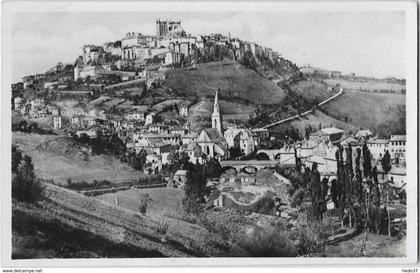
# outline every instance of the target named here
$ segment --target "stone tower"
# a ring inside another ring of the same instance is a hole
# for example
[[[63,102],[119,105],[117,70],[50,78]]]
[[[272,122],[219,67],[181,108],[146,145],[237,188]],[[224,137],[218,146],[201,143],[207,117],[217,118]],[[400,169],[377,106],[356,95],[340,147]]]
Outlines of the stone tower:
[[[220,112],[218,101],[218,92],[217,90],[215,96],[213,112],[211,117],[212,121],[212,128],[216,128],[223,137],[222,119],[222,116]]]

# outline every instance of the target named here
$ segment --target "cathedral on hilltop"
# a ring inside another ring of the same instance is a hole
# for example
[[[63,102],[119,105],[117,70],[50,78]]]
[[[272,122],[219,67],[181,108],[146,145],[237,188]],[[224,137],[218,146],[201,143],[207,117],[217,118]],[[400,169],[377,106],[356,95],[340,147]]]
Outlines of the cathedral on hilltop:
[[[212,123],[212,128],[203,129],[197,138],[196,143],[200,146],[202,154],[206,155],[207,158],[215,158],[219,160],[223,160],[229,158],[228,152],[228,148],[227,143],[223,135],[222,116],[220,112],[219,104],[218,99],[218,92],[216,91],[212,116],[211,115]]]

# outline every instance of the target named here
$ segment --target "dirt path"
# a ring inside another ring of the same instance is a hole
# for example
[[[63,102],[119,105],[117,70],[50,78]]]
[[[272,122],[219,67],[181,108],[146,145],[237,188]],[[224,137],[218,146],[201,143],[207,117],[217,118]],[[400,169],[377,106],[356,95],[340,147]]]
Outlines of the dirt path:
[[[261,128],[265,129],[276,125],[278,125],[294,119],[305,116],[311,113],[312,111],[313,110],[308,110],[308,111],[279,121],[269,124]],[[342,88],[338,93],[327,99],[318,104],[318,106],[321,106],[326,103],[334,99],[344,93]]]

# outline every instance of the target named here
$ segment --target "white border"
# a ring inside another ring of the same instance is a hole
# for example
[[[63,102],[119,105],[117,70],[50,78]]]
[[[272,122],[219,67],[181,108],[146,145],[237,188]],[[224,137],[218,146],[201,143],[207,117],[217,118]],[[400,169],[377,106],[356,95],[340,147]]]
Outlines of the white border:
[[[417,208],[418,201],[417,160],[417,74],[417,9],[416,2],[403,1],[393,2],[389,1],[349,2],[249,2],[63,2],[32,2],[8,1],[2,3],[2,60],[1,64],[2,72],[2,90],[0,94],[1,104],[1,136],[0,140],[2,169],[1,176],[2,212],[1,216],[2,240],[1,248],[2,265],[10,267],[52,267],[75,266],[81,267],[92,266],[237,266],[281,266],[314,265],[341,265],[414,264],[417,260]],[[407,47],[406,51],[407,109],[407,190],[407,217],[408,221],[407,236],[407,258],[401,258],[154,258],[132,259],[47,259],[11,260],[11,178],[10,167],[11,155],[11,109],[10,104],[11,94],[10,90],[11,78],[11,22],[12,14],[18,12],[47,12],[70,11],[74,12],[83,11],[101,12],[110,11],[114,12],[149,11],[219,11],[227,11],[246,12],[283,11],[332,11],[336,12],[345,11],[406,11],[406,27]]]

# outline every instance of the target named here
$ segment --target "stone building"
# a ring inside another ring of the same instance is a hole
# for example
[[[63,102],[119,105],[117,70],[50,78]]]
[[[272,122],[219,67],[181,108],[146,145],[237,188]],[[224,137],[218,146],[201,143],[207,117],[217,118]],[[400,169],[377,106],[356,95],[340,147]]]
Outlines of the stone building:
[[[162,38],[169,35],[177,34],[177,33],[181,34],[184,32],[181,26],[181,21],[166,20],[162,20],[158,19],[157,21],[156,19],[156,34],[157,38]]]

